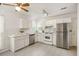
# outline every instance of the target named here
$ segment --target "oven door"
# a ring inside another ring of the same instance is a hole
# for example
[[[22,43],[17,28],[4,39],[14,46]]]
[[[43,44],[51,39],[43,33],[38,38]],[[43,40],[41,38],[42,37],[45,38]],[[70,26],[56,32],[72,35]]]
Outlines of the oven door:
[[[45,39],[43,40],[48,41],[52,41],[50,42],[54,41],[52,39],[52,34],[46,34],[45,37]]]

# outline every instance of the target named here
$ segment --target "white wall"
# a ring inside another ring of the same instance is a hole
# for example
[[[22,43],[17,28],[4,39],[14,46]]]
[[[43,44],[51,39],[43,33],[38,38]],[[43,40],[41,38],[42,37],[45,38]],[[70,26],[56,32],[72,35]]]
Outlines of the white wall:
[[[9,49],[9,40],[10,40],[9,36],[15,33],[19,30],[20,26],[20,19],[26,20],[25,22],[29,23],[27,22],[27,17],[26,16],[27,14],[20,12],[20,13],[15,11],[15,10],[12,6],[10,10],[10,7],[6,6],[8,7],[4,6],[6,7],[2,6],[4,7],[0,7],[0,15],[3,15],[4,17],[4,23],[5,21],[4,26],[4,44],[3,42],[4,46],[4,49]],[[24,14],[25,14],[25,15],[24,16]]]
[[[19,24],[20,20],[19,22],[20,19],[16,16],[18,15],[16,15],[12,13],[13,14],[6,14],[5,17],[5,34],[4,32],[5,38],[5,48],[9,48],[9,38],[10,40],[9,36],[17,32],[19,28]]]
[[[77,10],[77,54],[79,57],[79,5],[78,3]]]
[[[3,37],[4,29],[4,16],[1,16],[0,14],[0,50],[4,49],[4,43],[3,45],[4,41]]]

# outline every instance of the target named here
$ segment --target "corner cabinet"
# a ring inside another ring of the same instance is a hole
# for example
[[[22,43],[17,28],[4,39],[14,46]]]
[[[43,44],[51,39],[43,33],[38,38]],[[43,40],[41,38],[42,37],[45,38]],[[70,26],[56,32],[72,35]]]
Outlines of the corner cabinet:
[[[29,35],[22,35],[20,36],[10,37],[10,49],[13,53],[14,52],[16,51],[29,45]]]

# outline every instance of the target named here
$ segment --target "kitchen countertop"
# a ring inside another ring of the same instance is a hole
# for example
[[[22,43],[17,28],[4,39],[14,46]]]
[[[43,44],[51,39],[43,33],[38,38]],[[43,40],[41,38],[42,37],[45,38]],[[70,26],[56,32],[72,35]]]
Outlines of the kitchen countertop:
[[[8,37],[17,37],[21,36],[30,35],[27,33],[15,33],[17,34],[13,34],[10,36]]]

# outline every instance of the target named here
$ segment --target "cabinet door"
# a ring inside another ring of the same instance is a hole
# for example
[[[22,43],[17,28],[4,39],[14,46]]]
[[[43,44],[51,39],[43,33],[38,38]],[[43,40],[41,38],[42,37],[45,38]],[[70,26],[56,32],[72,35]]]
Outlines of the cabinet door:
[[[15,45],[15,50],[17,50],[24,47],[24,39],[21,37],[19,37],[15,39],[15,44],[14,47]]]
[[[53,33],[53,45],[57,46],[56,45],[56,33]]]
[[[44,41],[44,37],[46,37],[42,34],[36,34],[38,35],[37,38],[39,42],[43,42]]]
[[[62,24],[57,24],[57,35],[56,38],[57,36],[56,44],[57,42],[57,47],[59,47],[63,48],[63,24],[61,23]]]
[[[25,46],[28,46],[29,44],[29,36],[25,36],[24,43]]]

